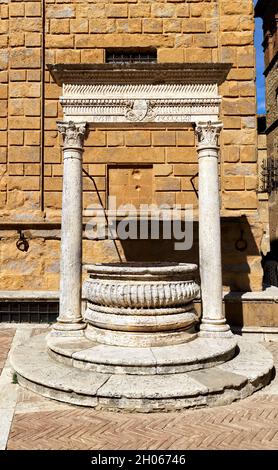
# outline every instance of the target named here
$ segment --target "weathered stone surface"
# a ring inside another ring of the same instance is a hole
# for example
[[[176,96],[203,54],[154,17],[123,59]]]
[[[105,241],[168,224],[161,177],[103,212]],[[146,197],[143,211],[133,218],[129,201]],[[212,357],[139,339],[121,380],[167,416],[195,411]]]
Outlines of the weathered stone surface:
[[[194,279],[196,275],[197,266],[184,263],[158,263],[118,263],[89,265],[87,268],[90,278],[85,284],[84,291],[87,297],[92,303],[109,307],[134,308],[145,309],[182,306],[195,298],[199,292],[199,288]]]
[[[93,346],[92,342],[84,337],[80,338],[65,338],[61,339],[53,337],[50,334],[47,339],[47,346],[59,355],[71,357],[75,353],[79,351],[83,351],[90,347],[92,348]]]
[[[183,397],[186,392],[186,396],[195,396],[199,394],[204,394],[208,391],[207,387],[184,374],[176,374],[174,381],[172,376],[148,376],[144,377],[122,376],[111,376],[107,382],[98,390],[97,395],[104,397],[140,399],[153,399],[174,398]]]
[[[112,365],[123,366],[138,366],[142,367],[147,366],[156,366],[156,359],[150,348],[131,348],[115,347],[107,345],[98,345],[86,350],[75,352],[72,355],[73,358],[84,362],[88,362]]]
[[[186,344],[147,348],[149,347],[125,347],[115,346],[93,343],[86,339],[76,339],[74,340],[69,338],[61,339],[49,336],[47,340],[48,347],[56,354],[51,353],[51,357],[61,362],[72,365],[76,367],[93,370],[105,373],[141,375],[156,374],[173,374],[211,367],[224,362],[232,358],[235,354],[236,338],[228,339],[218,339],[198,338]]]
[[[268,24],[272,24],[272,26],[267,34],[267,39],[264,51],[265,62],[266,104],[266,122],[267,158],[277,160],[278,156],[278,148],[277,144],[278,140],[278,130],[277,91],[278,84],[277,67],[278,63],[277,58],[277,52],[278,28],[276,20],[277,7],[274,0],[268,2],[264,1],[257,2],[255,13],[259,17],[263,19],[263,30],[268,31]],[[276,195],[274,190],[269,198],[269,237],[271,241],[277,240],[278,231],[277,226],[278,204]],[[262,140],[263,135],[259,136]]]
[[[72,368],[66,367],[50,359],[46,351],[46,347],[45,340],[40,335],[31,341],[14,352],[11,362],[13,367],[19,375],[32,382],[34,382],[43,386],[68,392],[74,391],[82,393],[86,395],[95,395],[97,390],[109,377],[104,374],[87,374],[81,372],[81,377],[79,370]],[[29,357],[28,362],[23,360],[24,357]],[[35,351],[35,355],[32,355],[32,350]]]
[[[145,347],[155,345],[159,336],[167,343],[167,335],[172,343],[176,332],[190,328],[197,319],[191,301],[199,294],[199,288],[194,280],[196,265],[167,263],[139,264],[130,263],[118,264],[96,264],[87,267],[90,277],[85,283],[83,291],[89,303],[85,313],[85,320],[95,327],[88,330],[88,334],[96,333],[101,342],[118,345],[128,345],[128,338],[130,334],[130,346]],[[134,336],[134,332],[142,332]],[[181,336],[177,333],[177,338]],[[122,337],[124,342],[120,342]]]
[[[259,344],[254,344],[250,342],[242,340],[239,340],[238,345],[239,345],[240,353],[230,362],[223,364],[218,367],[222,370],[231,372],[246,376],[251,383],[255,382],[261,375],[269,374],[273,367],[273,358],[270,352],[265,349],[263,345]]]
[[[227,339],[205,338],[198,338],[186,344],[171,346],[166,346],[159,348],[153,347],[152,351],[156,359],[158,365],[169,365],[173,364],[176,365],[184,363],[194,364],[198,363],[201,367],[200,363],[208,361],[214,361],[221,360],[221,356],[228,354],[231,358],[234,354],[234,350],[236,346],[237,342],[236,338]]]
[[[186,408],[194,406],[212,406],[230,403],[236,399],[247,396],[269,382],[271,370],[273,366],[272,355],[261,345],[252,345],[240,339],[240,352],[236,357],[225,364],[205,370],[173,375],[167,374],[142,376],[138,375],[115,375],[98,373],[93,371],[77,369],[59,364],[48,356],[46,351],[45,336],[39,335],[28,342],[18,347],[11,355],[11,363],[16,372],[21,385],[42,395],[61,401],[87,406],[138,410],[149,411]],[[245,370],[246,364],[251,364],[252,371]],[[28,356],[29,362],[24,359]],[[40,367],[38,367],[38,354]]]
[[[224,390],[226,388],[233,388],[237,389],[247,382],[247,378],[243,376],[229,372],[219,371],[218,367],[214,367],[209,370],[201,370],[189,372],[188,375],[193,379],[207,386],[208,390],[211,392],[215,392],[220,390]]]
[[[170,345],[188,342],[194,339],[196,335],[194,327],[189,327],[180,331],[173,331],[165,332],[161,331],[155,332],[138,332],[132,331],[130,332],[113,330],[98,328],[90,324],[88,324],[86,331],[86,337],[90,339],[94,342],[98,342],[102,344],[123,346],[126,347],[140,347],[144,348],[147,347],[162,346],[166,344]]]
[[[134,313],[130,308],[127,316],[127,312],[114,310],[114,314],[109,312],[108,308],[92,305],[86,309],[86,320],[99,328],[105,328],[122,331],[152,332],[161,331],[169,331],[183,328],[187,328],[193,324],[197,319],[193,306],[192,304],[189,310],[188,306],[183,309],[176,310],[170,309],[153,309],[152,316],[149,311],[136,310]],[[166,310],[165,314],[163,314],[163,310]]]

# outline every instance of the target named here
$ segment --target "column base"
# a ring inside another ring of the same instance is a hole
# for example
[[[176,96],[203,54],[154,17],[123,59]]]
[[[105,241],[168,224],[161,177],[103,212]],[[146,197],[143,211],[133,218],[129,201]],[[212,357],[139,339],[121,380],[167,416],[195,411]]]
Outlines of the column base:
[[[84,335],[84,331],[87,326],[87,324],[83,322],[73,322],[75,323],[67,322],[61,322],[57,321],[52,327],[52,329],[50,335],[53,336],[82,336]]]
[[[233,333],[231,332],[230,327],[225,321],[226,320],[220,319],[222,320],[211,320],[213,321],[207,320],[203,321],[200,325],[200,331],[198,335],[198,336],[203,337],[224,337],[226,338],[233,337]]]

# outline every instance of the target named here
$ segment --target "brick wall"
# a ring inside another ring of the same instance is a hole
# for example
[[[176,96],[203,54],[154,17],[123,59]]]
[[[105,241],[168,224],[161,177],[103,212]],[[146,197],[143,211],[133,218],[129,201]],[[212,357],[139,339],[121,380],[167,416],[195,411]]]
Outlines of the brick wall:
[[[41,1],[25,2],[9,0],[0,4],[2,31],[0,57],[0,112],[1,132],[0,141],[1,181],[0,200],[3,223],[15,224],[24,219],[31,234],[30,249],[34,249],[38,240],[44,244],[43,252],[37,251],[41,259],[39,268],[30,262],[30,253],[19,253],[21,261],[15,260],[13,276],[17,277],[20,263],[28,263],[31,274],[40,276],[40,286],[46,288],[58,287],[58,265],[55,260],[51,273],[47,271],[51,256],[56,259],[56,246],[52,252],[51,241],[58,243],[59,237],[56,225],[60,220],[62,177],[62,158],[60,137],[57,132],[56,120],[63,117],[58,100],[61,90],[52,80],[47,70],[42,74],[43,63],[80,63],[105,62],[105,48],[118,47],[156,47],[159,62],[231,62],[233,66],[226,81],[220,88],[222,99],[221,118],[224,124],[221,139],[220,181],[221,185],[222,219],[230,228],[226,234],[230,244],[224,240],[224,249],[229,251],[224,266],[227,287],[260,289],[261,285],[260,245],[264,228],[258,213],[257,182],[257,152],[255,79],[253,37],[254,25],[252,0],[181,0],[155,1],[139,0],[81,1],[45,0],[44,24],[42,18],[43,10]],[[105,129],[92,130],[87,141],[84,156],[84,167],[95,180],[98,194],[90,180],[84,176],[84,206],[101,199],[105,205],[109,182],[107,176],[118,165],[149,165],[152,170],[150,191],[153,203],[193,203],[197,209],[198,201],[190,180],[198,172],[193,128],[165,129],[152,128],[133,131]],[[4,231],[2,241],[2,269],[0,275],[5,288],[11,288],[7,282],[5,265],[9,262],[5,239],[9,239],[13,248],[17,233]],[[114,249],[110,242],[86,248],[86,252],[97,253],[105,259],[113,258]],[[242,226],[251,241],[245,253],[234,253],[236,240],[241,236]],[[129,196],[135,201],[141,189],[132,186],[132,177],[120,175],[111,179],[124,178]],[[45,239],[36,234],[40,227],[28,226],[29,223],[48,223]],[[35,288],[27,274],[17,285],[21,288]],[[118,191],[110,181],[110,191]],[[240,282],[241,276],[245,276],[247,282]],[[198,189],[198,178],[193,183]]]

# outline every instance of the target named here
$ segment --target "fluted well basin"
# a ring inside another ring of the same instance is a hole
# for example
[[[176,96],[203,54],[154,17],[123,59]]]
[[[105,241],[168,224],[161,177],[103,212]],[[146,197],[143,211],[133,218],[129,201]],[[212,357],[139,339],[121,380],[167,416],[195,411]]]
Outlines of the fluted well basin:
[[[87,301],[85,320],[88,324],[86,335],[91,339],[100,343],[123,346],[130,346],[145,347],[180,343],[195,338],[194,328],[197,318],[192,302],[199,295],[199,287],[195,280],[197,272],[196,264],[178,263],[101,263],[86,266],[89,276],[84,285],[84,294]]]

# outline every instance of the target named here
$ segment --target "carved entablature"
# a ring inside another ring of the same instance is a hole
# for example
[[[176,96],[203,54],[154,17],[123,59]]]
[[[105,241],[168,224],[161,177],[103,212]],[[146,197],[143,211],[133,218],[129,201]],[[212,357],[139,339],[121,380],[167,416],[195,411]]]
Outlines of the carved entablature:
[[[78,122],[83,121],[96,124],[106,123],[110,124],[139,123],[179,123],[205,121],[217,121],[219,117],[219,109],[221,101],[218,91],[218,85],[223,82],[230,68],[230,64],[137,64],[120,66],[113,64],[80,65],[58,64],[49,68],[56,82],[63,85],[63,93],[60,99],[64,114],[64,120]]]

